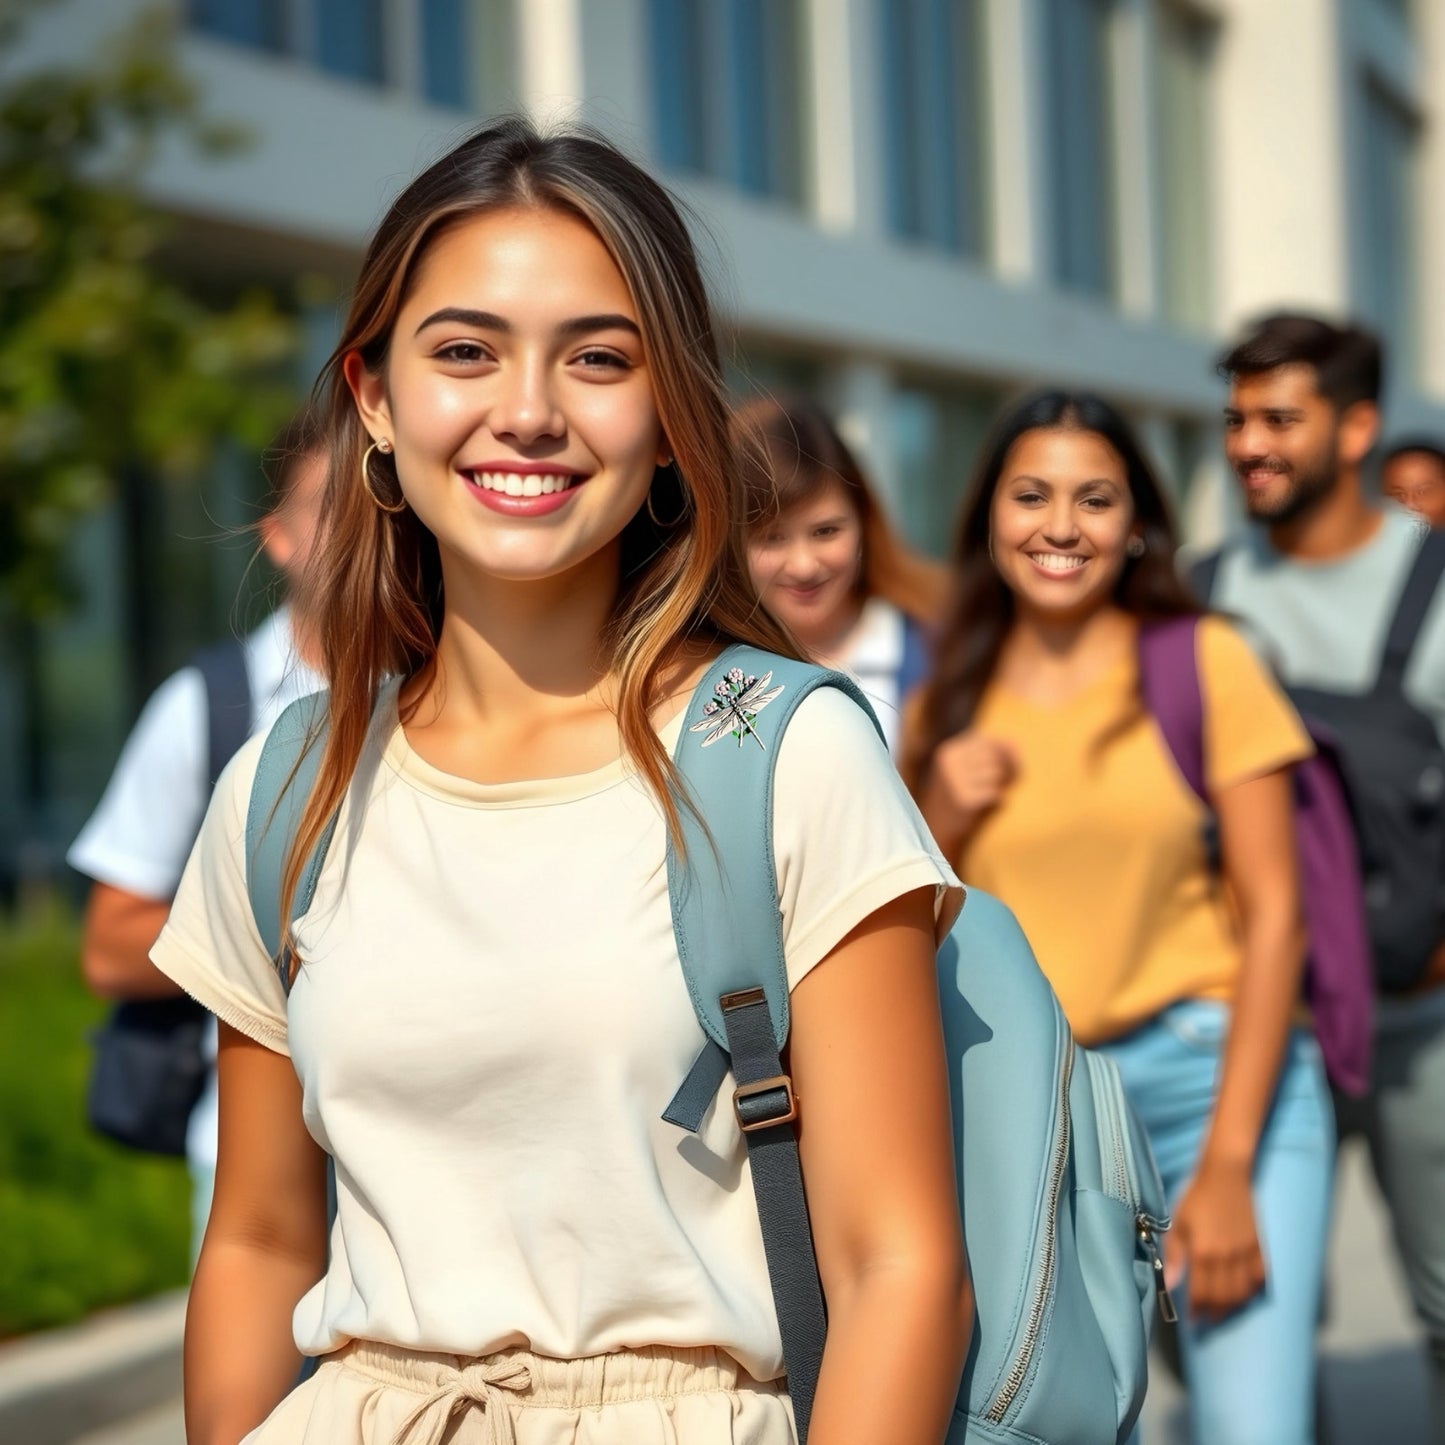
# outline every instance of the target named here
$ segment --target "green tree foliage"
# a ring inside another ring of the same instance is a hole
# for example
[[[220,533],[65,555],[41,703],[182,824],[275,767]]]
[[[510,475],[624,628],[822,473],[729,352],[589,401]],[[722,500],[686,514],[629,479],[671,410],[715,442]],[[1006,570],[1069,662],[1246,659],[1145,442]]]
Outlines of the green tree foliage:
[[[91,1133],[85,1123],[84,1094],[91,1054],[87,1032],[99,1024],[106,1006],[87,993],[76,968],[78,921],[63,912],[50,910],[21,923],[0,918],[0,1242],[0,1338],[73,1321],[97,1309],[185,1284],[188,1270],[189,1194],[184,1163],[131,1152]]]
[[[245,138],[203,115],[195,89],[176,64],[171,21],[152,15],[110,41],[89,67],[31,71],[5,66],[21,32],[15,0],[0,0],[0,613],[33,620],[57,613],[69,598],[62,548],[76,518],[109,498],[124,467],[176,482],[195,477],[222,436],[258,449],[295,401],[283,367],[297,347],[297,331],[270,294],[255,291],[223,309],[209,306],[164,273],[158,257],[166,225],[139,195],[146,169],[161,145],[194,144],[222,159]]]

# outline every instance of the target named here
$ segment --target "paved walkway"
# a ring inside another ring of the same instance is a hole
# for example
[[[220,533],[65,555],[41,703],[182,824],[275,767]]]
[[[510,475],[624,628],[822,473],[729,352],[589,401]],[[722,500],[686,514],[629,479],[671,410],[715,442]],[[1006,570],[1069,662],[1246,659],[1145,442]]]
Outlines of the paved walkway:
[[[1352,1143],[1341,1155],[1337,1219],[1332,1248],[1332,1302],[1330,1323],[1322,1336],[1324,1397],[1328,1419],[1321,1445],[1428,1445],[1425,1420],[1426,1382],[1418,1335],[1412,1322],[1362,1148]],[[113,1428],[86,1435],[74,1445],[185,1445],[180,1403],[173,1402]],[[1144,1415],[1147,1445],[1189,1445],[1179,1389],[1163,1368],[1156,1369]]]

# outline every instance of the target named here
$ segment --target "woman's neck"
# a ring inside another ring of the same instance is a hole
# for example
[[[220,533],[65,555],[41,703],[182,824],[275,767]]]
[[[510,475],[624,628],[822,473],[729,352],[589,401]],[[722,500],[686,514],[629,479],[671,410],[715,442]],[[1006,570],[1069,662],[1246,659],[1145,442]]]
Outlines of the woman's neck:
[[[817,627],[806,632],[795,630],[794,635],[810,657],[819,662],[835,664],[846,661],[867,600],[861,593],[853,593],[846,604]]]
[[[995,674],[996,680],[1013,693],[1044,702],[1062,701],[1132,654],[1137,646],[1137,618],[1111,603],[1084,614],[1062,616],[1021,608],[1005,641]]]

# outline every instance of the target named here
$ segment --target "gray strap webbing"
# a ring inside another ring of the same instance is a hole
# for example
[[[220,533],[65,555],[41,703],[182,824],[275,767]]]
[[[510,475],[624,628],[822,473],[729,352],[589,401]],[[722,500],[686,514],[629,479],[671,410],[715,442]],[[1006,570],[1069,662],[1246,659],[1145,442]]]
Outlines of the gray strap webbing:
[[[1391,621],[1382,657],[1380,676],[1398,684],[1402,682],[1415,644],[1445,572],[1445,532],[1431,532],[1426,534],[1409,572]]]
[[[791,1121],[768,1125],[767,1120],[788,1113],[792,1101],[790,1089],[782,1087],[739,1097],[737,1108],[744,1128],[753,1184],[799,1441],[806,1442],[826,1333],[826,1312],[815,1257],[795,1128]],[[757,1001],[723,1010],[735,1082],[741,1093],[747,1086],[779,1078],[784,1074],[765,998],[757,991]]]
[[[191,660],[203,679],[207,701],[207,788],[213,790],[225,765],[246,741],[252,731],[252,703],[244,645],[234,638],[228,638],[200,649]]]

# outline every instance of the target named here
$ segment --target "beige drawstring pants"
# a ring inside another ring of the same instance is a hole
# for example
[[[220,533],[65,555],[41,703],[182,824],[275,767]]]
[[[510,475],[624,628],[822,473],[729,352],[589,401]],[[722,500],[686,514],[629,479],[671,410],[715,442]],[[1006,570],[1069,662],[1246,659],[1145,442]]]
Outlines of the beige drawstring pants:
[[[715,1349],[648,1348],[562,1361],[515,1348],[477,1359],[412,1352],[380,1344],[354,1342],[323,1361],[314,1376],[291,1393],[241,1445],[796,1445],[791,1410],[780,1382],[756,1382],[731,1357]]]

